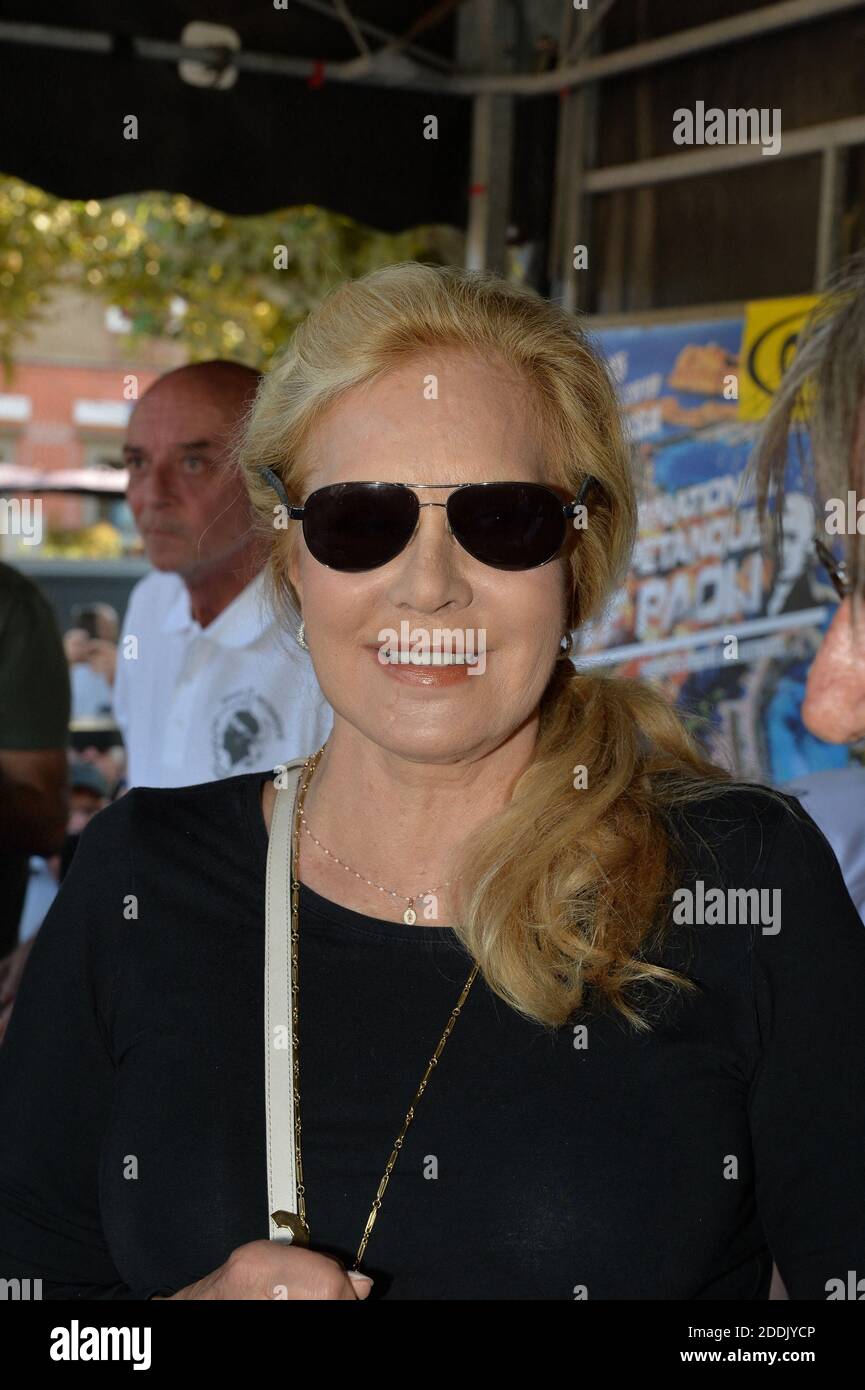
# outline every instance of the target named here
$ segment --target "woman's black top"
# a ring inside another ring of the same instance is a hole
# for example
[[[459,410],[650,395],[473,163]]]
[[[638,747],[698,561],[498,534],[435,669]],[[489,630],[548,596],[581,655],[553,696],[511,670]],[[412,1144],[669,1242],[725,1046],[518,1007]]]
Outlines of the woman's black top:
[[[826,1299],[837,1280],[865,1276],[865,933],[828,844],[812,822],[754,788],[699,802],[674,822],[697,885],[781,890],[780,931],[744,921],[673,926],[657,959],[687,973],[697,991],[646,997],[654,1028],[639,1036],[611,1010],[591,1011],[552,1033],[527,1020],[477,980],[428,1086],[394,1169],[363,1265],[376,1281],[371,1296],[410,1299],[766,1299],[773,1255],[792,1298]],[[264,890],[267,835],[259,803],[264,771],[180,789],[135,788],[91,821],[31,953],[0,1057],[0,1278],[42,1278],[45,1298],[140,1298],[177,1290],[220,1266],[235,1247],[268,1236],[263,1056]],[[338,906],[301,887],[299,949],[302,1152],[312,1245],[351,1263],[402,1120],[472,964],[450,928],[379,921]]]

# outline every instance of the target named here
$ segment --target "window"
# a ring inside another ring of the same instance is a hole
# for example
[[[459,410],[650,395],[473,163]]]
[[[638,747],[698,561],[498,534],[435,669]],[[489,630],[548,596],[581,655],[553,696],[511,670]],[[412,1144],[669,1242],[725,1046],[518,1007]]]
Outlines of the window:
[[[123,440],[122,436],[82,439],[82,467],[102,467],[123,468],[122,450]]]
[[[13,432],[0,430],[0,464],[14,464],[17,440],[17,434]]]

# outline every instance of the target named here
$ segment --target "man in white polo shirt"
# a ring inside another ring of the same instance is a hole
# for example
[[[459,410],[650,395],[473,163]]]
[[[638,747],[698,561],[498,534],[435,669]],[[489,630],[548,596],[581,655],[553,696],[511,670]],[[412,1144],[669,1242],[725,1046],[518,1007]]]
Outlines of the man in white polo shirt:
[[[242,480],[231,466],[231,447],[257,387],[258,373],[239,364],[217,361],[180,368],[160,378],[140,399],[130,420],[124,454],[129,473],[128,500],[154,570],[135,586],[127,608],[118,653],[113,709],[127,748],[129,785],[183,786],[268,768],[318,749],[330,731],[333,713],[321,694],[308,657],[266,604],[263,591],[269,539],[255,533]]]

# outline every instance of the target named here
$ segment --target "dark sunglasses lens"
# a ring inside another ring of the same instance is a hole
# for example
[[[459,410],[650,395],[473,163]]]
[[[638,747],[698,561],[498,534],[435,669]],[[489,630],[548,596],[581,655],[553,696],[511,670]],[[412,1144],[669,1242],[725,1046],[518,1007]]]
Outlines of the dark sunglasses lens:
[[[413,533],[418,513],[416,495],[408,489],[395,484],[345,483],[321,488],[310,494],[304,505],[303,533],[307,545],[314,558],[326,566],[343,571],[363,571],[385,565],[404,548]]]
[[[565,520],[562,502],[549,489],[537,484],[502,483],[481,485],[470,485],[451,494],[448,501],[448,516],[453,534],[469,553],[484,564],[505,570],[522,570],[536,567],[547,562],[558,553],[565,536]]]

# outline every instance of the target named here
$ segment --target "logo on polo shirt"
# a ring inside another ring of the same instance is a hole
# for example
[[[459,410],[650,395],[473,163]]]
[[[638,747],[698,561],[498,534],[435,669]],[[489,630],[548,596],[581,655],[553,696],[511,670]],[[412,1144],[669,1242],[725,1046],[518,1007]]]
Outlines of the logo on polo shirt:
[[[211,742],[214,777],[219,778],[234,775],[268,765],[273,743],[284,738],[283,724],[275,708],[252,688],[234,692],[223,698],[211,725]]]

